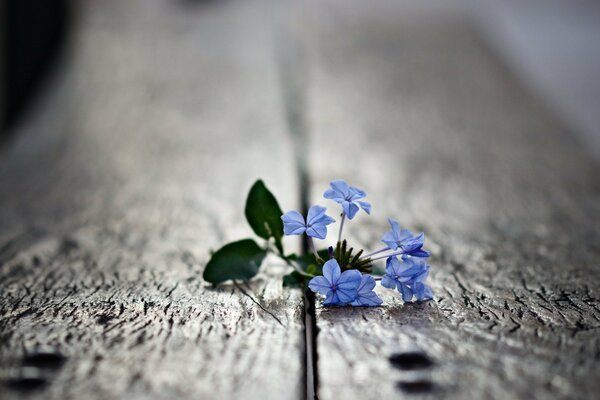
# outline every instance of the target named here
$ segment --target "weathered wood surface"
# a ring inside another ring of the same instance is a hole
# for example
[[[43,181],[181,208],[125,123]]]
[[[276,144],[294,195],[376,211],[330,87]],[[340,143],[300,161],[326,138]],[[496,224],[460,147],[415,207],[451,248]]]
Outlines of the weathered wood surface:
[[[261,176],[277,195],[283,207],[297,207],[298,192],[291,145],[285,126],[273,31],[280,8],[257,1],[239,2],[114,1],[79,2],[80,21],[76,29],[68,59],[48,94],[0,155],[0,392],[3,399],[30,398],[106,398],[250,398],[273,399],[304,397],[304,339],[302,294],[298,291],[282,289],[279,277],[285,271],[282,265],[270,261],[266,274],[253,281],[247,292],[273,314],[266,313],[232,285],[213,290],[200,277],[209,252],[226,241],[252,235],[243,217],[243,201],[253,180]]]
[[[426,397],[466,399],[597,398],[600,391],[600,170],[574,141],[574,137],[537,102],[523,91],[508,72],[490,55],[463,21],[414,21],[400,13],[394,2],[329,1],[314,2],[308,7],[311,23],[306,37],[310,83],[307,98],[311,142],[308,161],[313,201],[335,207],[320,197],[331,178],[344,178],[367,191],[374,208],[371,217],[361,216],[346,225],[356,245],[374,249],[387,226],[387,216],[395,217],[410,229],[427,232],[427,247],[433,251],[431,281],[435,294],[435,301],[404,306],[395,292],[379,290],[387,306],[371,309],[317,309],[318,393],[321,400],[352,398],[374,399]]]

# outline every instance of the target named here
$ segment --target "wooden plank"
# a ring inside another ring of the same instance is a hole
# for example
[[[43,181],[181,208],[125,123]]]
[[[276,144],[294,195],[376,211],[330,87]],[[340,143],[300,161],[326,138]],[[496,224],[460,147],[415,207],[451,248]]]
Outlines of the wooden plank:
[[[430,282],[436,295],[433,302],[403,305],[397,293],[378,288],[386,306],[372,309],[317,308],[318,395],[321,400],[350,398],[379,399],[416,396],[464,399],[592,398],[600,392],[600,246],[600,171],[569,131],[519,86],[461,19],[425,21],[402,13],[402,6],[391,2],[328,1],[312,2],[308,12],[313,22],[306,36],[310,82],[307,98],[311,142],[308,161],[313,202],[334,207],[321,197],[331,178],[343,178],[366,190],[373,205],[372,217],[360,216],[346,225],[353,245],[375,250],[382,234],[388,229],[387,216],[395,217],[409,229],[427,232],[427,248],[433,252]]]
[[[300,291],[282,289],[280,276],[287,271],[281,263],[269,260],[266,271],[245,290],[261,307],[230,284],[213,289],[200,278],[210,251],[229,241],[253,235],[243,216],[244,197],[253,181],[261,176],[276,194],[283,207],[297,207],[298,192],[292,150],[282,111],[273,30],[281,8],[261,1],[212,3],[116,0],[78,3],[79,23],[75,29],[70,56],[45,97],[0,156],[0,389],[2,399],[31,398],[57,399],[70,398],[228,398],[295,399],[305,396],[303,302]]]

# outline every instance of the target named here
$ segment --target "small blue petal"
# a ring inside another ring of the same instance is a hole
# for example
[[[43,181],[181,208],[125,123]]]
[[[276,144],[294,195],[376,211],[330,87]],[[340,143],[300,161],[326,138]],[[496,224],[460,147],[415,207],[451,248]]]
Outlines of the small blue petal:
[[[323,303],[323,305],[327,306],[336,305],[340,305],[340,302],[336,291],[330,290],[327,294],[325,299]]]
[[[412,301],[413,293],[411,289],[408,285],[402,283],[398,283],[397,288],[398,286],[398,290],[402,295],[403,301],[408,302]]]
[[[393,233],[393,231],[387,231],[383,236],[382,240],[390,249],[395,250],[398,248],[398,243]]]
[[[409,255],[414,256],[412,257],[427,258],[430,256],[430,252],[422,249],[416,249],[418,250],[411,251]]]
[[[304,233],[306,229],[302,224],[302,226],[294,224],[284,224],[284,234],[289,236],[290,235],[300,235]]]
[[[383,300],[377,296],[379,295],[372,291],[364,294],[358,294],[357,299],[350,304],[353,306],[379,306],[383,304]]]
[[[396,286],[396,280],[392,277],[391,276],[386,274],[382,277],[381,284],[382,286],[387,288],[394,289]]]
[[[414,282],[418,280],[423,274],[427,274],[429,269],[428,265],[424,262],[417,258],[406,258],[408,259],[403,259],[402,266],[399,274],[397,274],[397,280],[401,282]]]
[[[350,194],[350,188],[348,184],[343,180],[342,179],[338,179],[330,182],[330,185],[333,190],[339,193],[345,198],[349,196]]]
[[[430,286],[423,284],[424,288],[424,293],[423,300],[428,299],[433,299],[433,292]]]
[[[335,219],[332,218],[326,215],[323,215],[321,216],[310,224],[311,225],[319,224],[320,225],[327,225],[331,224],[335,222]]]
[[[336,221],[325,214],[327,208],[315,205],[310,207],[307,217],[306,232],[308,236],[313,237],[320,239],[325,239],[327,235],[327,230],[326,226]]]
[[[336,284],[341,274],[341,270],[338,263],[336,259],[331,259],[324,263],[323,270],[323,275],[329,283],[330,287]]]
[[[309,208],[307,216],[307,225],[310,225],[314,223],[314,221],[318,219],[324,215],[326,211],[326,208],[321,206],[315,205],[314,205]]]
[[[368,214],[370,215],[372,206],[371,205],[370,203],[361,201],[358,201],[358,203],[363,210]]]
[[[333,200],[342,205],[344,212],[348,217],[349,219],[353,219],[356,213],[357,213],[361,207],[366,213],[370,214],[371,208],[370,203],[357,201],[366,196],[366,193],[360,189],[348,185],[344,180],[338,179],[330,182],[331,188],[326,190],[324,193],[324,198]]]
[[[347,289],[355,290],[357,291],[361,282],[361,273],[357,270],[347,270],[342,273],[336,282],[335,282],[338,288],[346,290]]]
[[[360,284],[358,290],[357,298],[351,304],[354,306],[380,306],[383,302],[377,295],[373,290],[376,284],[374,278],[369,275],[362,275]]]
[[[359,210],[360,209],[358,205],[354,203],[348,202],[344,202],[342,205],[343,209],[349,220],[353,219],[356,214]]]
[[[326,200],[327,199],[333,200],[339,203],[343,201],[344,201],[344,196],[339,192],[333,189],[327,189],[324,194],[323,196]]]
[[[410,255],[416,257],[427,258],[430,253],[422,249],[425,238],[423,233],[414,236],[408,229],[402,229],[397,221],[391,218],[388,220],[392,229],[383,235],[382,240],[389,247],[394,250],[400,248],[405,255]]]
[[[310,280],[308,285],[310,289],[314,292],[321,293],[319,294],[327,295],[328,293],[331,289],[331,285],[329,281],[323,276],[316,276]]]
[[[298,235],[304,233],[305,229],[305,224],[303,216],[299,212],[295,211],[289,211],[282,216],[281,219],[284,224],[284,235]]]
[[[366,197],[366,193],[362,190],[352,186],[350,186],[349,189],[349,196],[347,199],[350,201],[355,201],[363,198]]]
[[[391,227],[391,231],[394,232],[400,232],[401,228],[398,221],[392,218],[389,218],[388,221]]]
[[[399,260],[395,257],[388,257],[386,261],[386,274],[387,274],[395,278],[400,275],[402,270],[402,266]]]
[[[413,291],[417,300],[419,301],[428,300],[433,298],[433,293],[430,287],[427,285],[421,282],[416,282],[413,287]]]
[[[306,233],[308,236],[323,240],[324,239],[326,238],[327,234],[327,230],[326,226],[319,225],[315,225],[310,227],[306,229]]]
[[[338,288],[337,290],[338,300],[340,304],[346,304],[350,303],[356,299],[358,294],[356,289],[344,289]]]
[[[373,291],[376,285],[376,283],[373,277],[367,274],[361,276],[361,280],[360,284],[358,288],[358,293],[360,294],[364,294]]]

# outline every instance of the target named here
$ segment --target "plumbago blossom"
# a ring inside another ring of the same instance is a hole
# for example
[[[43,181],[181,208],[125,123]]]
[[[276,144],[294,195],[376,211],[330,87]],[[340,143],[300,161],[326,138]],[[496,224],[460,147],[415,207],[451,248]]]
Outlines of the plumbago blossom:
[[[305,223],[304,217],[297,211],[291,211],[284,214],[281,218],[284,224],[284,235],[299,235],[305,233],[307,236],[319,239],[325,239],[327,234],[327,225],[334,223],[336,221],[325,214],[327,208],[315,205],[315,206],[310,207]]]
[[[388,257],[386,264],[386,272],[381,281],[381,286],[392,289],[397,289],[402,295],[403,300],[407,302],[412,300],[413,295],[420,301],[432,298],[433,294],[430,287],[423,282],[428,276],[430,267],[423,261],[413,258],[405,258],[401,261],[394,257]]]
[[[414,299],[421,301],[433,298],[432,289],[425,283],[430,268],[426,261],[430,253],[423,249],[425,238],[423,233],[415,234],[401,227],[397,220],[389,218],[390,229],[381,238],[385,246],[371,252],[355,251],[343,237],[344,222],[355,218],[361,209],[370,216],[371,204],[363,200],[367,196],[364,191],[348,184],[344,180],[338,179],[331,182],[323,197],[340,205],[340,223],[337,241],[319,251],[313,241],[327,239],[328,227],[336,221],[326,214],[328,209],[319,205],[312,205],[305,216],[296,210],[283,213],[274,195],[267,188],[262,180],[257,180],[250,189],[245,206],[245,216],[254,233],[263,240],[261,245],[251,238],[230,242],[212,253],[203,271],[204,280],[215,285],[231,280],[237,286],[239,281],[248,281],[256,275],[268,254],[274,254],[294,270],[283,277],[283,286],[307,288],[324,297],[324,306],[379,306],[384,303],[375,291],[378,280],[382,287],[398,291],[404,301],[409,302]],[[286,254],[282,240],[284,235],[305,235],[311,255]],[[380,262],[386,262],[385,276],[373,276],[373,263]]]
[[[315,277],[310,281],[308,286],[313,291],[325,295],[324,305],[334,305],[347,304],[356,300],[358,296],[359,287],[361,283],[361,275],[359,271],[355,270],[347,270],[342,273],[338,263],[335,259],[331,259],[324,264],[322,269],[323,275]]]
[[[316,261],[321,265],[321,272],[314,276],[304,271],[298,271],[303,277],[312,277],[308,283],[308,289],[325,296],[323,306],[380,306],[383,302],[375,292],[376,281],[380,280],[382,288],[397,289],[405,303],[413,300],[422,301],[433,298],[432,289],[425,283],[430,267],[425,261],[431,254],[422,248],[425,240],[423,232],[416,235],[406,229],[402,229],[398,221],[392,218],[388,219],[391,229],[381,237],[385,247],[363,255],[363,249],[353,254],[354,248],[348,249],[347,240],[341,240],[345,219],[353,219],[361,208],[370,215],[372,204],[359,200],[366,197],[366,192],[348,184],[343,180],[338,179],[331,182],[323,197],[341,205],[341,219],[338,240],[335,246],[328,247],[326,262],[316,249],[312,238],[327,239],[327,226],[335,221],[325,214],[327,208],[313,205],[309,210],[306,220],[298,211],[289,211],[281,217],[286,235],[306,234],[308,243]],[[386,274],[382,277],[371,276],[372,263],[386,258]]]

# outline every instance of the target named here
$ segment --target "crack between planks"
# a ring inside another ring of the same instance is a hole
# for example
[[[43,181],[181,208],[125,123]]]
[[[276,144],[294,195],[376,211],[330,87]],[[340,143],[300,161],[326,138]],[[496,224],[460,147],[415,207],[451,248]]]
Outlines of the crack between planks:
[[[300,212],[306,215],[309,203],[309,179],[306,154],[308,154],[308,132],[306,120],[306,113],[307,89],[308,85],[305,51],[298,32],[293,30],[293,23],[291,27],[283,27],[276,49],[279,75],[287,130],[292,139],[295,168],[298,180]],[[304,302],[305,358],[305,396],[307,400],[317,399],[318,376],[317,371],[317,334],[314,293],[305,289],[303,298]],[[307,254],[309,250],[306,241],[301,241],[301,254]]]

